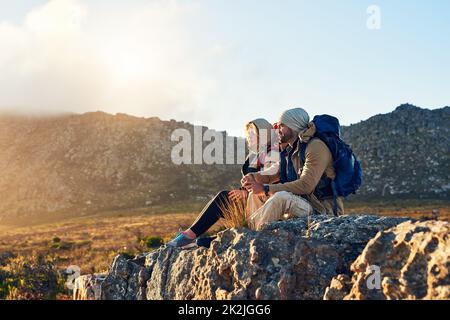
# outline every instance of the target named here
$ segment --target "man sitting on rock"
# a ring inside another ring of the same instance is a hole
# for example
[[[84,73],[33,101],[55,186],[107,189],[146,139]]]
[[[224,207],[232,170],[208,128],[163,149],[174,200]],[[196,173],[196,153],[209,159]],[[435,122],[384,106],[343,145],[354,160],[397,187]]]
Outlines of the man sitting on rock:
[[[335,206],[332,199],[320,199],[314,194],[319,182],[324,181],[323,177],[334,180],[335,174],[332,155],[326,144],[322,140],[313,137],[316,131],[314,123],[310,122],[308,113],[300,107],[283,112],[279,119],[278,126],[278,132],[280,143],[287,143],[288,147],[282,152],[276,174],[270,175],[259,173],[249,173],[241,179],[242,186],[249,191],[247,206],[249,221],[249,227],[255,230],[261,230],[262,226],[266,223],[278,220],[315,214],[333,214],[333,208],[340,214],[344,213],[342,197],[337,197]],[[300,155],[302,146],[304,149],[304,164]]]

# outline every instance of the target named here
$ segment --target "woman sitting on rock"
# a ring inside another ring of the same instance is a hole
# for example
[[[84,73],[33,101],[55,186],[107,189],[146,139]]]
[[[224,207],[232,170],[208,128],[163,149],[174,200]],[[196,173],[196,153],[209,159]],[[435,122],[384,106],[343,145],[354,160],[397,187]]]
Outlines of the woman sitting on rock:
[[[244,176],[250,173],[254,173],[264,171],[265,174],[273,175],[271,167],[279,161],[279,153],[276,134],[271,125],[266,119],[257,119],[247,123],[245,127],[245,131],[249,152],[241,171]],[[183,248],[190,248],[199,245],[208,246],[212,238],[204,239],[203,243],[197,238],[203,234],[215,224],[220,218],[224,218],[223,210],[230,202],[241,202],[245,205],[248,195],[248,191],[243,188],[229,191],[225,190],[220,192],[206,205],[190,228],[179,233],[174,239],[167,243],[168,246]],[[275,173],[278,168],[273,168]]]

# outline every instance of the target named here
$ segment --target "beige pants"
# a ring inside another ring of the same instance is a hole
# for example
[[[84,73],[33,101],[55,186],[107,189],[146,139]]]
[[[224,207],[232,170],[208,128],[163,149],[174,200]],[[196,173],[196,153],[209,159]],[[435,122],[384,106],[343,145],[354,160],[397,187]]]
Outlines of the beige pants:
[[[262,226],[266,223],[283,219],[288,219],[296,217],[308,216],[313,214],[313,209],[309,202],[300,196],[294,195],[292,192],[282,191],[276,193],[270,197],[253,195],[253,193],[249,194],[246,208],[247,212],[248,224],[251,229],[257,230],[261,230]]]

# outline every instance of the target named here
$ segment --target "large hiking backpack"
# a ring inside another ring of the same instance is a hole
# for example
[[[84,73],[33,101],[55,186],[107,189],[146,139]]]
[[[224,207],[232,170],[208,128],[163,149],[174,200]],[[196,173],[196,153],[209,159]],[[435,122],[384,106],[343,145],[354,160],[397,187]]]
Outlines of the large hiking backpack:
[[[318,138],[326,144],[332,154],[333,164],[336,174],[335,180],[331,180],[324,174],[314,192],[314,193],[319,200],[329,198],[333,198],[334,202],[333,210],[335,215],[337,215],[337,206],[336,197],[346,197],[350,194],[356,193],[362,182],[362,170],[360,164],[352,150],[340,137],[340,127],[338,119],[329,115],[320,115],[314,117],[313,122],[316,127],[316,132],[313,138]],[[300,147],[300,154],[303,165],[305,161],[306,142]]]

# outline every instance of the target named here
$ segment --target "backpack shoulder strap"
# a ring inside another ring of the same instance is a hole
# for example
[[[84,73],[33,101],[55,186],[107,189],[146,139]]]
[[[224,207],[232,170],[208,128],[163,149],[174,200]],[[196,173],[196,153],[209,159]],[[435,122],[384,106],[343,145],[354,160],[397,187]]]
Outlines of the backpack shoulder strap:
[[[306,151],[307,143],[301,143],[299,152],[301,161],[301,165],[304,166],[306,157]]]
[[[317,139],[321,140],[327,147],[329,150],[330,148],[326,142],[327,141],[323,141],[323,139],[319,137],[314,137],[307,143],[302,143],[300,147],[300,158],[302,163],[302,167],[305,163],[306,155],[306,149],[308,145],[312,140]],[[337,216],[337,209],[338,211],[337,204],[337,196],[336,185],[334,180],[332,180],[331,183],[332,192],[333,196],[333,203],[332,208],[334,216]],[[321,179],[325,179],[327,178],[325,172]]]
[[[304,164],[306,160],[306,151],[307,147],[311,141],[312,141],[316,139],[321,139],[317,137],[313,137],[306,143],[301,143],[299,152],[302,165],[304,165]]]

